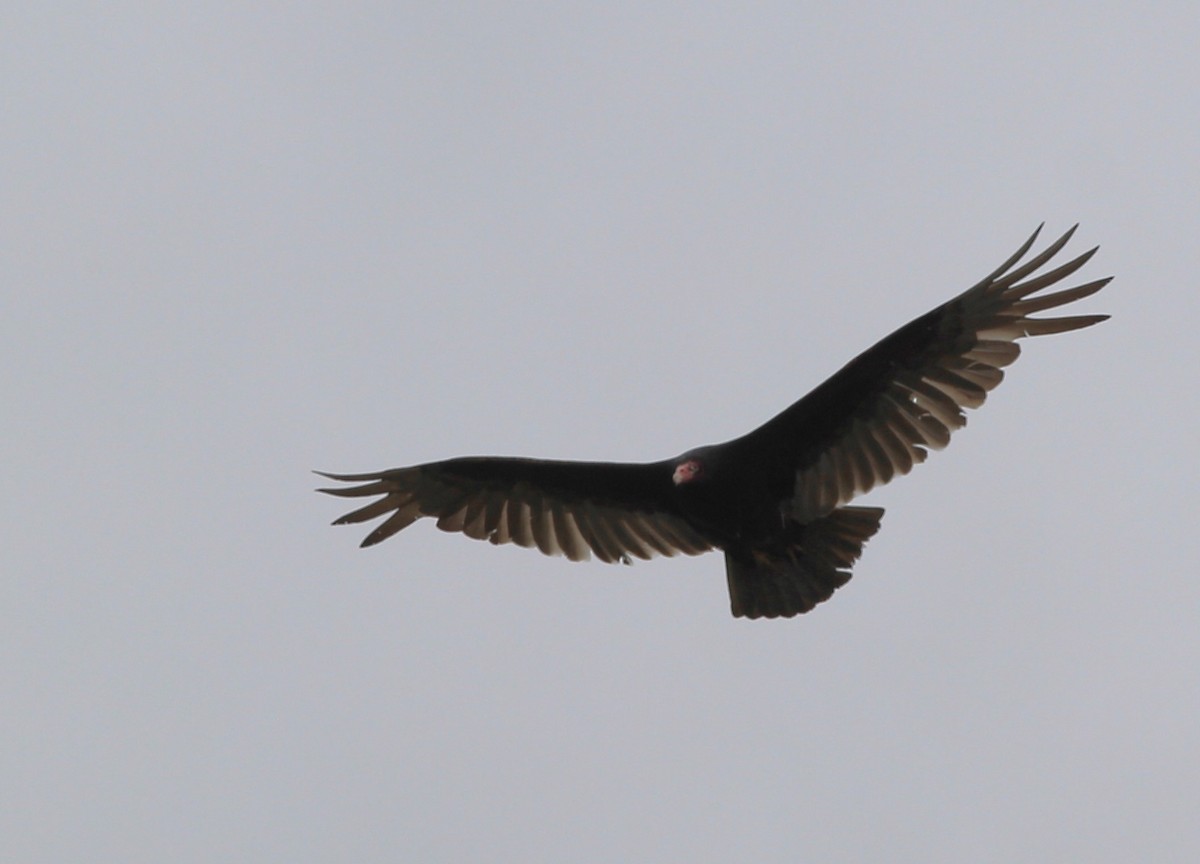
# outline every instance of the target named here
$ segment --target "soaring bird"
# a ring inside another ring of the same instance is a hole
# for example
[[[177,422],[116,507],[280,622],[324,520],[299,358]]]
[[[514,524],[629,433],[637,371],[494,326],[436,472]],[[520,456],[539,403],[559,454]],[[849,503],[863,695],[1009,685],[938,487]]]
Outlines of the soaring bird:
[[[1106,320],[1109,316],[1030,317],[1097,293],[1112,277],[1049,293],[1040,293],[1076,272],[1095,254],[1094,248],[1053,269],[1039,273],[1069,241],[1075,227],[1023,264],[1042,226],[1011,257],[973,287],[893,332],[851,361],[814,390],[753,431],[724,443],[696,448],[674,458],[644,464],[491,457],[464,457],[365,474],[320,474],[330,479],[359,485],[318,490],[346,498],[380,497],[336,520],[335,524],[359,523],[386,516],[360,545],[375,545],[425,516],[436,519],[437,528],[497,544],[512,543],[579,562],[593,555],[606,563],[723,550],[733,616],[787,618],[809,611],[846,583],[866,541],[879,529],[883,508],[846,505],[855,497],[908,472],[967,422],[963,409],[980,407],[1019,353],[1018,339],[1081,329]]]

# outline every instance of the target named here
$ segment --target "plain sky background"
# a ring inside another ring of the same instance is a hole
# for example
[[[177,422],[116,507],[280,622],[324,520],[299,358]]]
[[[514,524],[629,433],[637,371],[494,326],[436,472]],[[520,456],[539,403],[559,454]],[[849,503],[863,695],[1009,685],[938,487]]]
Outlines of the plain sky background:
[[[8,3],[0,16],[0,354],[3,358],[0,859],[16,862],[1194,861],[1200,859],[1200,565],[1197,434],[1200,196],[1199,21],[1194,3],[1105,4],[66,3]],[[328,528],[345,503],[315,495],[312,468],[356,472],[473,453],[645,461],[731,437],[765,420],[892,329],[965,288],[1005,258],[1044,219],[1047,241],[1080,220],[1070,253],[1103,246],[1079,278],[1118,277],[1077,311],[1112,313],[1112,321],[1084,332],[1026,342],[1022,360],[946,452],[864,500],[889,510],[847,587],[809,616],[753,623],[731,618],[719,555],[609,567],[472,542],[420,523],[376,549],[358,550],[365,528]]]

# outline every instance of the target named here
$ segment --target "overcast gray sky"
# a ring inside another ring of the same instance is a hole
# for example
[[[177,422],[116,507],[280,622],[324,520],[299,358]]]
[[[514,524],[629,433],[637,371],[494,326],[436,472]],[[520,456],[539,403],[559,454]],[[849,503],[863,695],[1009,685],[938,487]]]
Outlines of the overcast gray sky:
[[[1195,861],[1200,855],[1200,605],[1196,433],[1200,123],[1195,4],[1163,3],[1113,13],[1093,4],[168,4],[10,3],[0,15],[0,154],[3,552],[0,859],[25,862],[400,861]],[[420,523],[380,547],[360,551],[361,528],[329,528],[344,504],[315,495],[311,469],[362,471],[472,453],[619,460],[658,459],[742,433],[787,405],[872,342],[984,276],[1045,219],[1051,236],[1082,221],[1073,251],[1103,245],[1081,276],[1118,278],[1079,310],[1113,314],[1104,326],[1035,342],[947,451],[865,500],[889,510],[847,587],[809,616],[758,623],[731,619],[719,555],[608,568],[473,542]]]

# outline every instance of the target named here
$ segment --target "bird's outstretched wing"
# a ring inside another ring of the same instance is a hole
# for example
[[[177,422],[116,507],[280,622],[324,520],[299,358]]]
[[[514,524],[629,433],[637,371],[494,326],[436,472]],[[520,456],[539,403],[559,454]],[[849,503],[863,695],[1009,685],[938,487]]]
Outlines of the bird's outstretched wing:
[[[777,470],[789,470],[796,473],[791,515],[802,523],[815,519],[874,487],[906,473],[926,458],[928,450],[947,446],[951,433],[967,423],[962,409],[979,407],[1020,352],[1017,338],[1060,333],[1090,326],[1106,319],[1107,315],[1037,318],[1029,316],[1094,294],[1110,281],[1111,277],[1047,294],[1037,294],[1079,270],[1096,253],[1094,248],[1048,272],[1034,275],[1062,249],[1075,231],[1074,227],[1030,261],[1019,264],[1037,238],[1040,227],[1008,260],[974,287],[901,328],[862,353],[817,388],[759,428],[725,445],[744,459]]]
[[[387,516],[363,541],[363,547],[379,543],[422,517],[435,517],[439,528],[497,544],[512,543],[576,561],[588,559],[591,553],[604,562],[629,562],[630,556],[647,559],[655,555],[700,554],[714,547],[674,511],[670,463],[635,464],[557,461],[510,458],[470,457],[364,474],[319,474],[334,480],[363,485],[319,490],[340,497],[384,496],[336,520],[334,524],[358,523]]]

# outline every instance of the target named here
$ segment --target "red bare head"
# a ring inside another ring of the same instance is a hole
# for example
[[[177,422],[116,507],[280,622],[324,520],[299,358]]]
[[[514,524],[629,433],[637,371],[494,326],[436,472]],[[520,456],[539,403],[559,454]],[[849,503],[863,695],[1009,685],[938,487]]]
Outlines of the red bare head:
[[[676,486],[683,485],[699,478],[703,472],[702,464],[697,459],[687,459],[676,466],[673,475],[673,481]]]

